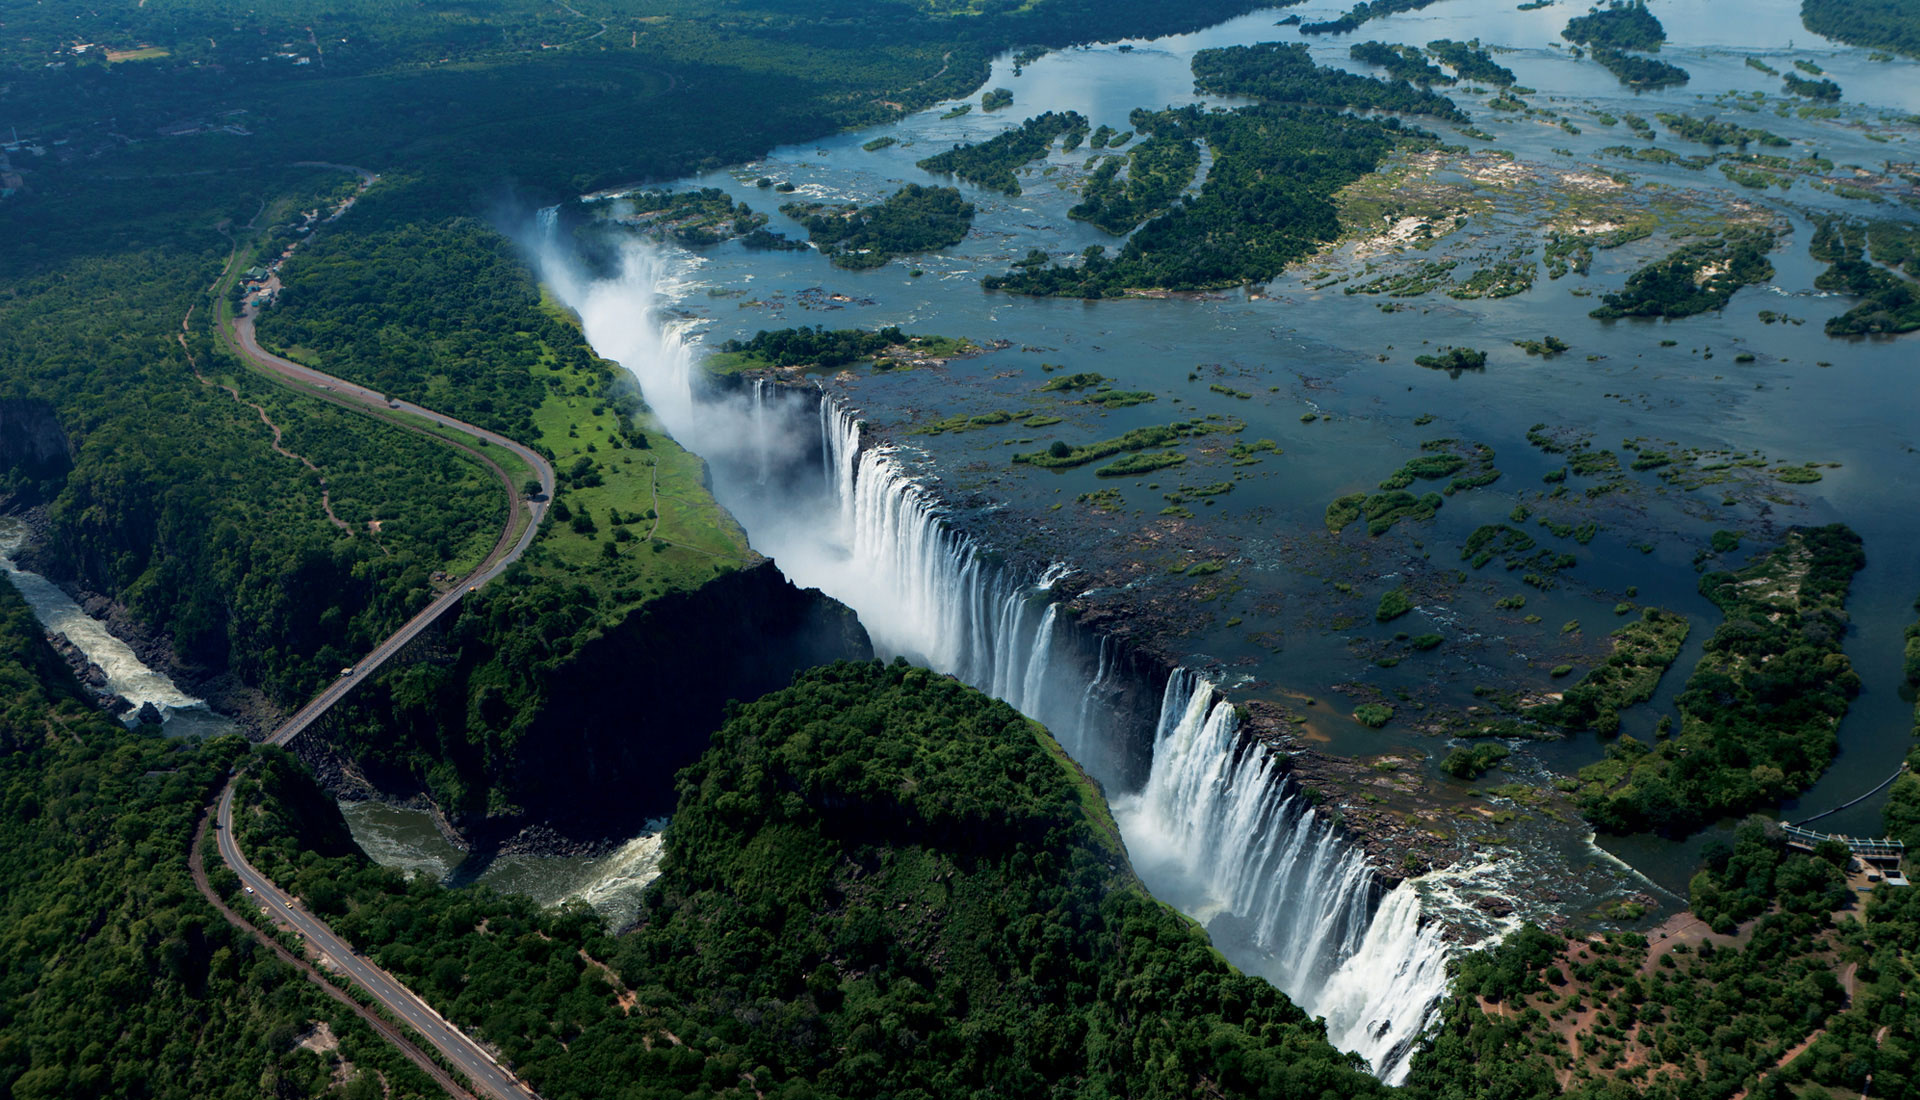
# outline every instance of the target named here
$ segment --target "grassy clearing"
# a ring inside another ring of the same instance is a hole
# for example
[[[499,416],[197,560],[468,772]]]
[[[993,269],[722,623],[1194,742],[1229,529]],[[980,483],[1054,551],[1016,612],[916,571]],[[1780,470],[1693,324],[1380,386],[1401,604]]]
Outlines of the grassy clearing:
[[[631,427],[624,426],[618,404],[592,392],[597,380],[549,355],[534,370],[549,392],[533,416],[539,435],[528,443],[548,453],[562,484],[546,527],[523,561],[537,575],[587,586],[603,597],[600,609],[612,619],[658,595],[695,588],[718,574],[759,562],[737,522],[714,500],[704,485],[704,462],[676,445],[647,413],[641,413]],[[548,297],[542,305],[560,316],[565,312]]]

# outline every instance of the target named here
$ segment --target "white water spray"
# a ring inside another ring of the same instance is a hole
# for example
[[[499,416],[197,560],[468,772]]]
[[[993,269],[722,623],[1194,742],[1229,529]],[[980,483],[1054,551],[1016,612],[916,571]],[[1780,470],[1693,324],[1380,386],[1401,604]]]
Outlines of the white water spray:
[[[688,328],[660,308],[686,281],[689,270],[636,245],[613,280],[583,281],[549,258],[547,278],[578,313],[596,351],[627,366],[674,438],[709,461],[721,500],[794,583],[818,588],[854,609],[882,656],[901,655],[972,684],[1047,725],[1066,749],[1111,790],[1123,789],[1127,734],[1103,704],[1118,658],[1106,641],[1095,655],[1075,650],[1075,632],[1063,631],[1052,589],[1071,572],[1058,564],[1030,583],[989,562],[971,538],[943,522],[944,508],[899,449],[865,443],[857,414],[825,395],[797,398],[760,383],[739,394],[701,394]],[[1446,949],[1433,922],[1422,923],[1419,893],[1406,883],[1384,898],[1360,848],[1347,839],[1285,774],[1284,758],[1240,735],[1233,710],[1201,677],[1181,669],[1167,685],[1146,782],[1135,794],[1114,797],[1114,810],[1142,875],[1154,892],[1210,925],[1223,949],[1241,967],[1269,978],[1311,1013],[1325,1016],[1335,1044],[1361,1053],[1389,1083],[1404,1077],[1411,1049],[1444,991]]]
[[[1234,961],[1274,982],[1312,1014],[1325,1016],[1334,1044],[1361,1053],[1389,1084],[1403,1078],[1411,1048],[1444,990],[1446,950],[1436,923],[1421,924],[1418,891],[1405,882],[1376,907],[1381,887],[1361,851],[1318,811],[1311,796],[1285,774],[1285,758],[1241,733],[1233,707],[1194,672],[1182,668],[1170,679],[1156,736],[1151,774],[1140,792],[1114,799],[1114,811],[1143,879],[1159,894],[1213,926]]]

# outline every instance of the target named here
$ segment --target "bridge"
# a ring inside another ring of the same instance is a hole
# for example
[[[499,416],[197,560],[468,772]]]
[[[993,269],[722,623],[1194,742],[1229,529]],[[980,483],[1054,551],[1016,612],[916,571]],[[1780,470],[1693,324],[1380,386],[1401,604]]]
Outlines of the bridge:
[[[1810,850],[1827,841],[1835,841],[1845,844],[1853,855],[1868,863],[1898,865],[1904,855],[1906,845],[1902,842],[1888,838],[1871,839],[1824,833],[1792,824],[1782,826],[1789,838],[1789,846]]]

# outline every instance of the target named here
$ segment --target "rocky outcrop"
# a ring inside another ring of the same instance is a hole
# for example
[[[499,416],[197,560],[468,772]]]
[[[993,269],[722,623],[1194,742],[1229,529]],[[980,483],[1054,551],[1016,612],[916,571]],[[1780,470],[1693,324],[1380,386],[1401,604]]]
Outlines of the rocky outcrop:
[[[1244,733],[1286,754],[1291,776],[1338,816],[1344,833],[1365,850],[1370,864],[1389,889],[1401,880],[1453,865],[1465,854],[1450,816],[1453,807],[1436,797],[1425,777],[1422,756],[1413,752],[1354,757],[1334,755],[1303,745],[1297,731],[1312,719],[1271,701],[1255,700],[1241,706]]]
[[[45,637],[49,645],[65,662],[75,677],[100,709],[109,714],[119,715],[132,707],[131,702],[111,690],[106,672],[63,633],[46,632]]]
[[[42,400],[19,398],[0,398],[0,508],[35,503],[51,495],[53,486],[72,467],[72,445],[49,403]]]

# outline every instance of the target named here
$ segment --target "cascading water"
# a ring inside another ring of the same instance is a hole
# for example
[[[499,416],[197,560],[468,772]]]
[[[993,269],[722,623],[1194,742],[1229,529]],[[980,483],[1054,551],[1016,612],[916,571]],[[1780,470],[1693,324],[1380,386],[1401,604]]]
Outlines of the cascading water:
[[[1051,590],[1072,572],[1057,564],[1029,583],[989,561],[971,538],[943,522],[943,507],[897,449],[864,443],[858,416],[828,396],[759,383],[740,394],[702,394],[686,325],[665,320],[659,306],[675,277],[661,254],[634,245],[616,279],[583,281],[549,255],[547,278],[579,315],[596,351],[626,366],[674,438],[710,462],[717,495],[793,582],[818,588],[855,610],[880,654],[904,656],[972,683],[1046,725],[1087,770],[1114,792],[1114,811],[1145,882],[1158,894],[1208,923],[1229,958],[1278,985],[1312,1014],[1325,1015],[1335,1044],[1361,1053],[1389,1083],[1403,1078],[1412,1046],[1444,991],[1446,949],[1410,883],[1385,896],[1359,850],[1285,774],[1283,758],[1240,734],[1233,710],[1200,676],[1182,669],[1167,682],[1147,773],[1127,766],[1129,732],[1108,705],[1118,652],[1104,639],[1094,654],[1063,624]],[[818,478],[772,469],[779,455],[797,456]]]
[[[1240,733],[1234,708],[1197,674],[1182,668],[1167,684],[1149,778],[1139,792],[1114,799],[1114,810],[1140,873],[1151,889],[1208,923],[1236,963],[1273,981],[1312,1014],[1324,1016],[1335,1045],[1358,1052],[1391,1084],[1403,1077],[1411,1050],[1445,988],[1446,949],[1436,923],[1421,924],[1419,893],[1405,882],[1376,906],[1381,885],[1358,848],[1316,809],[1309,794],[1285,774],[1285,758]]]

